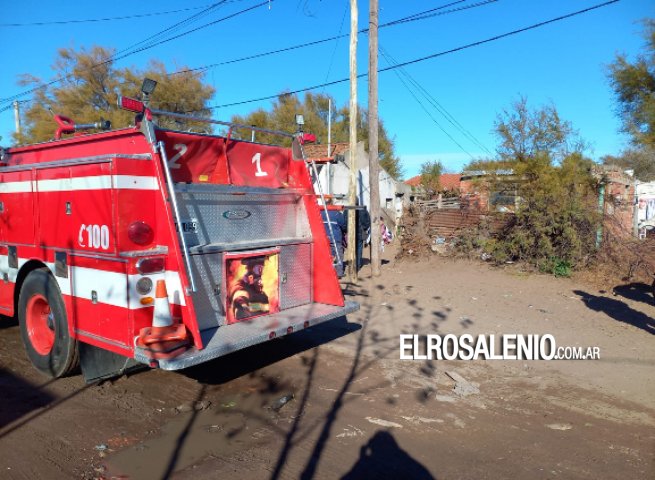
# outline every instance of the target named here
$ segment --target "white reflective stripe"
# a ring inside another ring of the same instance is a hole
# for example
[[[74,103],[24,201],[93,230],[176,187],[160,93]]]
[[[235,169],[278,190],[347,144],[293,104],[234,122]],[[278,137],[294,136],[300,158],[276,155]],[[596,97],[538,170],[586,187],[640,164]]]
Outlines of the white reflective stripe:
[[[101,175],[99,176],[93,176],[40,180],[35,181],[36,191],[41,192],[73,191],[82,190],[107,190],[113,187],[119,189],[152,190],[159,190],[158,182],[156,177],[150,176],[118,175]],[[4,182],[0,184],[0,193],[25,193],[33,191],[33,186],[31,181],[20,181],[16,182]]]
[[[80,190],[97,190],[108,189],[112,188],[111,175],[102,175],[100,176],[76,177],[70,178],[43,180],[37,180],[37,191],[42,192],[67,191]]]
[[[96,291],[98,303],[107,304],[123,308],[136,309],[149,307],[151,305],[141,305],[140,300],[143,296],[136,292],[136,282],[144,276],[139,274],[132,275],[83,267],[68,267],[69,278],[63,278],[54,275],[55,269],[54,263],[46,262],[59,286],[62,295],[71,295],[77,298],[92,300],[92,291]],[[156,280],[165,279],[170,304],[186,305],[179,273],[175,271],[167,271],[159,274],[147,275],[153,282],[153,289],[151,293],[145,296],[155,296]],[[8,255],[0,255],[0,276],[7,273],[9,281],[15,284],[19,269],[29,260],[19,259],[19,268],[8,268]]]
[[[42,192],[49,191],[97,190],[103,190],[112,188],[123,189],[154,190],[159,189],[156,177],[146,176],[118,175],[103,175],[101,176],[75,177],[68,179],[46,180],[37,180],[37,190]]]
[[[17,278],[18,272],[18,268],[9,268],[8,263],[8,255],[0,255],[0,276],[4,278],[4,274],[8,274],[8,281],[15,283]],[[22,267],[27,260],[19,259],[18,262],[19,268]]]
[[[0,277],[4,277],[4,274],[7,274],[9,282],[15,283],[16,282],[19,270],[21,269],[28,260],[23,258],[18,258],[18,268],[10,268],[8,265],[8,255],[0,255]],[[70,295],[70,283],[68,278],[63,278],[55,276],[62,294]],[[46,265],[51,271],[54,277],[55,267],[55,263],[45,262]]]
[[[55,275],[55,263],[46,262],[46,265],[50,270],[53,276],[57,282],[62,295],[71,295],[70,274],[70,268],[68,266],[69,278],[63,278]],[[25,262],[22,258],[19,262],[19,267],[22,267]]]
[[[154,190],[158,190],[159,188],[158,182],[156,177],[144,176],[115,175],[114,175],[113,178],[115,188],[122,189]]]
[[[6,182],[0,183],[0,193],[21,193],[32,192],[32,181],[18,181],[16,182]]]
[[[82,267],[71,267],[69,270],[72,284],[71,291],[72,296],[88,300],[92,300],[92,292],[96,292],[98,303],[102,303],[124,308],[128,307],[127,286],[127,274]]]
[[[73,286],[72,296],[91,300],[91,291],[97,291],[97,302],[124,308],[136,309],[149,307],[150,305],[141,305],[140,300],[143,296],[136,292],[136,282],[144,276],[139,274],[129,275],[121,273],[81,267],[70,267]],[[156,280],[165,279],[169,298],[169,303],[173,304],[186,305],[178,272],[168,271],[160,274],[148,275],[153,282],[153,289],[151,293],[145,296],[155,296]]]

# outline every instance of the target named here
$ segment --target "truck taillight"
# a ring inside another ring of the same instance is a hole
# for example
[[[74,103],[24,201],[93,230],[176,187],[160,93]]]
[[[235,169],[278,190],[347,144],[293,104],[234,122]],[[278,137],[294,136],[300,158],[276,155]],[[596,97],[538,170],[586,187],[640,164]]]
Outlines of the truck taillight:
[[[131,224],[128,228],[128,238],[136,244],[141,245],[147,245],[151,243],[154,239],[154,232],[152,228],[146,223],[142,221],[136,221]]]
[[[137,113],[141,113],[144,111],[145,107],[144,103],[135,99],[127,97],[119,96],[118,99],[118,106],[123,109]]]
[[[163,272],[165,269],[165,262],[164,258],[160,257],[154,258],[141,258],[136,264],[137,271],[142,274],[150,274]]]

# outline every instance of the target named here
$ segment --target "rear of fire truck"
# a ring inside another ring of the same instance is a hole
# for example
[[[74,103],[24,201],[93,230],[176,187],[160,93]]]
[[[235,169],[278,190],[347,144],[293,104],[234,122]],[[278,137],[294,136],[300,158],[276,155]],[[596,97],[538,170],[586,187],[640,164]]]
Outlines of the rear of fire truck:
[[[5,311],[18,314],[28,355],[38,369],[55,377],[73,372],[78,350],[86,380],[114,375],[137,363],[170,370],[182,369],[343,316],[360,308],[353,302],[345,302],[333,265],[327,236],[320,215],[320,205],[302,149],[305,134],[289,134],[149,109],[144,102],[120,97],[119,106],[136,113],[134,128],[78,136],[38,145],[6,150],[1,170],[5,176],[16,171],[32,182],[31,194],[41,193],[38,175],[56,167],[65,166],[52,178],[67,177],[70,195],[42,201],[35,195],[33,204],[42,214],[34,223],[36,251],[13,246],[17,262],[8,271],[15,288]],[[221,125],[228,131],[224,136],[175,131],[159,128],[157,119],[164,116]],[[291,141],[291,149],[235,139],[234,133],[241,128],[277,134]],[[40,232],[56,202],[63,204],[50,229],[60,232],[50,238]],[[76,131],[73,120],[59,117],[60,127],[56,137]],[[87,187],[89,177],[97,183],[106,176],[108,184],[95,192]],[[55,352],[64,353],[63,366],[52,367]],[[82,167],[89,176],[77,177]]]

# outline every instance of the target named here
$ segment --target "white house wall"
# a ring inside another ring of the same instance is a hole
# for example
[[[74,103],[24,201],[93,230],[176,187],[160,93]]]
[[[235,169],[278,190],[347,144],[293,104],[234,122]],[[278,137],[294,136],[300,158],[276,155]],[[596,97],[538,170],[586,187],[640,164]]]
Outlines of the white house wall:
[[[655,182],[649,182],[645,183],[638,183],[636,187],[638,207],[638,226],[641,228],[647,225],[651,226],[655,226]]]
[[[350,177],[350,169],[345,165],[340,163],[330,165],[329,179],[327,165],[324,165],[319,173],[319,179],[321,188],[324,194],[332,194],[335,198],[335,203],[340,204],[346,204],[348,201],[348,196]],[[396,191],[396,183],[392,177],[385,171],[381,168],[380,175],[380,207],[385,208],[392,208],[394,204]],[[367,206],[370,210],[369,167],[358,171],[356,177],[357,194],[358,204]],[[318,187],[315,182],[316,191],[318,191]]]

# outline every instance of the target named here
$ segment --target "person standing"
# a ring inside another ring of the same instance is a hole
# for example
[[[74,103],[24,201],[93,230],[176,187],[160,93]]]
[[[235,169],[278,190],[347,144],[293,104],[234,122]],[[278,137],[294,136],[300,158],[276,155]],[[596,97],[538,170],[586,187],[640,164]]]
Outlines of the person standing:
[[[344,274],[344,242],[346,238],[347,224],[344,216],[342,212],[333,208],[331,199],[327,201],[327,216],[325,209],[321,208],[321,215],[328,239],[330,242],[331,253],[337,274],[340,279]]]
[[[356,211],[356,264],[357,270],[361,269],[363,265],[363,247],[370,234],[371,222],[370,215],[366,207],[358,207]]]
[[[381,251],[384,251],[384,247],[388,244],[393,240],[393,235],[392,233],[385,224],[383,216],[380,216],[380,243]]]

